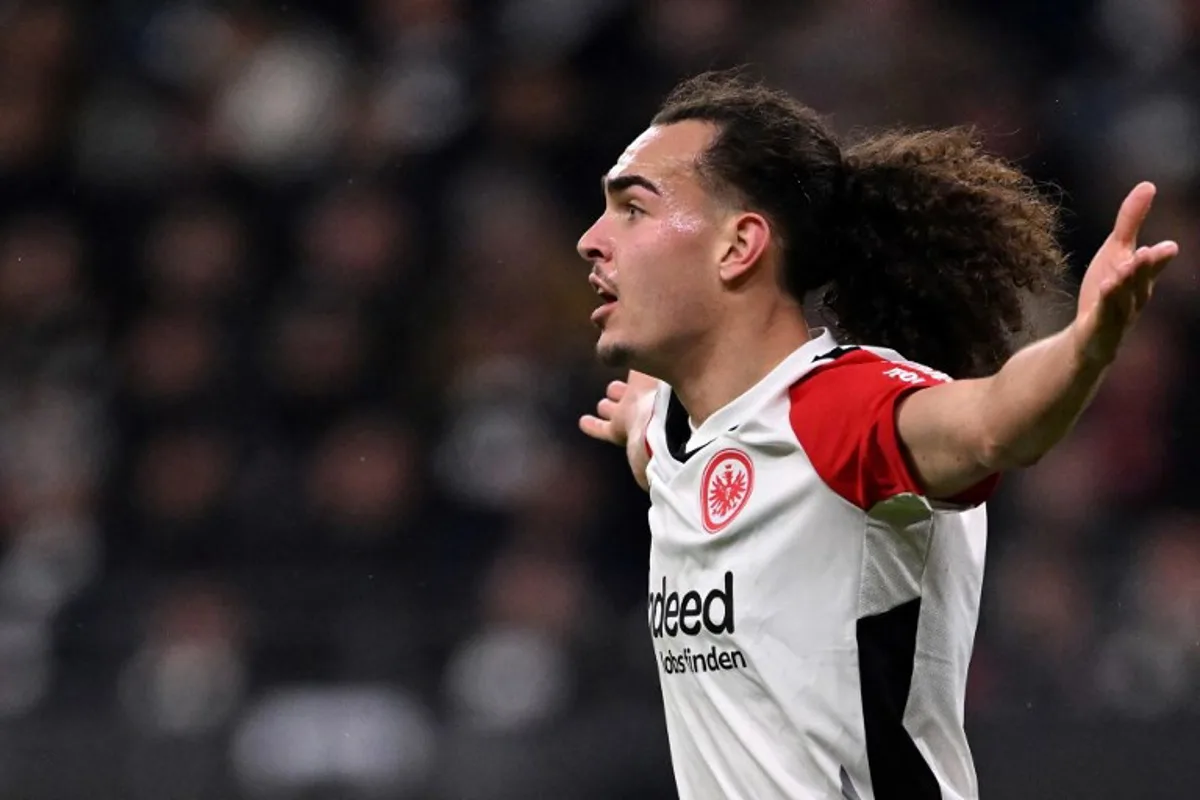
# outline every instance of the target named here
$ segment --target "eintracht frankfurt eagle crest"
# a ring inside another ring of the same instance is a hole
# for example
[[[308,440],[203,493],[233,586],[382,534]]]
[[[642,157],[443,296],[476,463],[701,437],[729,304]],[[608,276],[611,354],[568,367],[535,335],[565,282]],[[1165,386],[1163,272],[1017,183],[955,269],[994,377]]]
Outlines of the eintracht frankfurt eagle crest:
[[[754,480],[753,464],[748,456],[740,450],[726,449],[715,454],[705,468],[701,485],[701,516],[704,528],[710,533],[716,533],[725,528],[744,507],[752,492]]]

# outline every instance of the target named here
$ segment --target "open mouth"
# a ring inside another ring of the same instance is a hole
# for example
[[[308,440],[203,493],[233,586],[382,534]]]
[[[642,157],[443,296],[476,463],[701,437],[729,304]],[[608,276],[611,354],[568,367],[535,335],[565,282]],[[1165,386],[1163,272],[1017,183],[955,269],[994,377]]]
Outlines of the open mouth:
[[[593,323],[600,324],[614,309],[618,299],[615,294],[596,281],[593,281],[593,285],[602,303],[592,312],[591,319]]]
[[[601,277],[598,271],[594,269],[589,276],[589,282],[600,299],[600,305],[592,312],[591,321],[598,325],[602,324],[604,319],[613,311],[618,301],[618,296],[610,287],[609,283]]]

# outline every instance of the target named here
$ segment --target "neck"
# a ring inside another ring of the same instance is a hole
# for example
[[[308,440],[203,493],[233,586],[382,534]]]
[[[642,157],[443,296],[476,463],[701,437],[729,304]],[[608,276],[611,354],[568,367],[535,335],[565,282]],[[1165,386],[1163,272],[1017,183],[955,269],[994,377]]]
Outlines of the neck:
[[[702,344],[691,357],[676,362],[678,368],[666,379],[687,411],[693,424],[698,426],[714,413],[744,393],[759,382],[794,351],[810,339],[809,329],[798,308],[790,305],[774,309],[772,313],[761,315],[743,314],[739,325],[731,321],[715,327],[713,340]]]

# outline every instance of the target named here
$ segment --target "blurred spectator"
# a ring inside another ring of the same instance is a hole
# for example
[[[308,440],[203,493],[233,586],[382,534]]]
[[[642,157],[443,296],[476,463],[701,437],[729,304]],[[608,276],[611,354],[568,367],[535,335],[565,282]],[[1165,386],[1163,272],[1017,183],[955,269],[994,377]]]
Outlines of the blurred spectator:
[[[1038,715],[1059,712],[1078,713],[1087,707],[1089,686],[1078,677],[1087,670],[1096,636],[1096,601],[1088,582],[1088,576],[1080,572],[1073,558],[1079,551],[1056,553],[1049,547],[1029,544],[1003,561],[996,577],[998,603],[994,609],[998,630],[999,649],[1004,659],[1000,674],[990,677],[1000,683],[999,696],[991,711],[1001,713],[1033,709]]]
[[[220,391],[224,388],[218,380],[225,351],[210,318],[200,313],[159,311],[151,313],[136,323],[126,342],[126,391],[129,405],[148,419],[170,415],[172,411],[198,413],[221,402]]]
[[[233,19],[234,56],[223,65],[211,118],[212,145],[218,158],[227,159],[257,172],[268,171],[286,179],[304,176],[319,168],[331,155],[342,130],[346,57],[334,42],[300,29],[276,31],[255,15]]]
[[[150,616],[142,645],[128,663],[121,685],[121,701],[125,711],[139,726],[162,735],[185,736],[203,733],[226,722],[235,711],[245,684],[243,645],[246,622],[234,597],[222,586],[184,580],[170,587]]]
[[[584,601],[586,588],[581,582],[577,566],[567,561],[508,554],[495,562],[484,588],[481,604],[483,629],[466,641],[453,659],[446,679],[457,724],[492,732],[539,725],[562,713],[570,697],[572,677],[567,647],[585,613]]]
[[[1033,144],[1021,136],[1029,112],[1019,91],[1023,79],[1020,58],[1001,58],[1000,53],[1014,49],[996,30],[986,37],[965,17],[925,0],[852,0],[848,2],[821,1],[797,10],[794,22],[777,29],[767,42],[772,67],[803,100],[831,116],[838,129],[848,132],[880,126],[939,126],[973,124],[988,138],[991,148],[1015,157],[1026,157]]]
[[[363,800],[385,797],[401,800],[418,796],[434,764],[436,731],[427,709],[407,693],[384,687],[351,685],[343,688],[295,687],[274,692],[250,709],[234,738],[232,756],[238,778],[248,797],[263,797],[271,800],[321,798]]]
[[[322,422],[362,397],[372,376],[368,372],[373,345],[359,315],[347,304],[310,295],[281,305],[270,321],[261,362],[268,394],[280,413],[278,420],[293,434],[311,435],[320,431]]]
[[[1118,608],[1119,623],[1102,649],[1096,674],[1103,703],[1135,717],[1154,717],[1195,713],[1200,706],[1200,651],[1195,636],[1200,627],[1200,520],[1191,515],[1166,512],[1150,523],[1132,572],[1128,576],[1122,591],[1124,601]]]
[[[133,511],[131,528],[123,531],[124,554],[136,562],[144,562],[158,569],[187,570],[192,567],[212,567],[226,559],[232,545],[228,528],[228,497],[234,474],[236,454],[233,443],[222,431],[196,427],[161,432],[150,438],[136,456],[130,489]]]
[[[387,548],[414,514],[421,500],[414,443],[407,434],[386,418],[351,418],[344,421],[321,442],[311,462],[306,493],[311,500],[314,521],[348,548]]]
[[[145,271],[150,294],[156,304],[176,308],[193,307],[203,312],[219,312],[225,309],[239,289],[248,281],[246,239],[240,220],[213,197],[183,202],[162,214],[147,235],[145,245]]]
[[[393,302],[404,299],[396,297],[395,292],[402,287],[415,260],[414,250],[417,246],[411,220],[405,209],[382,188],[350,184],[328,193],[308,217],[301,232],[308,278],[315,284],[336,294],[361,301],[386,298]]]

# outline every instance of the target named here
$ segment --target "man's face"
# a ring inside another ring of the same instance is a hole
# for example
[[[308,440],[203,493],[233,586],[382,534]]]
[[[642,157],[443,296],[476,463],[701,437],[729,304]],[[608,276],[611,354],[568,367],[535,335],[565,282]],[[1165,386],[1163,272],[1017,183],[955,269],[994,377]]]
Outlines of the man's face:
[[[713,327],[721,286],[715,266],[721,254],[722,207],[703,189],[696,169],[697,157],[706,149],[717,129],[700,121],[688,121],[652,127],[637,137],[604,178],[605,211],[577,243],[580,255],[592,265],[591,281],[602,301],[591,318],[601,331],[597,346],[598,357],[607,364],[652,370],[686,352]]]

